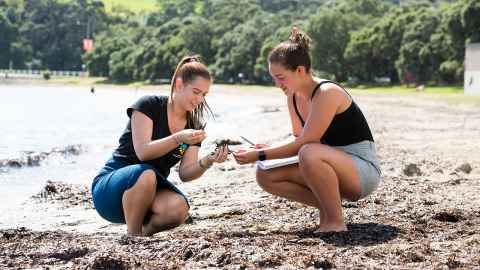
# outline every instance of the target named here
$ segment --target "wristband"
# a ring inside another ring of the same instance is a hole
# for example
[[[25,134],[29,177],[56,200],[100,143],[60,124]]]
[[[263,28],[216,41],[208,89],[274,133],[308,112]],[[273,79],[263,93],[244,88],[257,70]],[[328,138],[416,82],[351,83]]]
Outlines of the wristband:
[[[266,160],[266,155],[264,150],[259,150],[258,153],[258,160],[262,161]]]

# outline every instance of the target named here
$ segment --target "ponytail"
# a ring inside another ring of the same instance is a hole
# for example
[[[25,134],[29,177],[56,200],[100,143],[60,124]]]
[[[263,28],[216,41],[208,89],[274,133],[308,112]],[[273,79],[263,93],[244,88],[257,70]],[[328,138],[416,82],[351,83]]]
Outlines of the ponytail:
[[[200,58],[197,54],[192,56],[187,56],[181,59],[176,68],[171,80],[171,91],[170,96],[173,102],[173,93],[175,89],[176,85],[176,80],[180,78],[184,84],[188,84],[194,80],[198,77],[201,77],[211,81],[211,77],[210,73],[205,65],[200,61]],[[204,119],[207,114],[213,115],[212,111],[205,99],[192,111],[187,113],[187,128],[198,129],[203,129],[205,125],[204,123]]]

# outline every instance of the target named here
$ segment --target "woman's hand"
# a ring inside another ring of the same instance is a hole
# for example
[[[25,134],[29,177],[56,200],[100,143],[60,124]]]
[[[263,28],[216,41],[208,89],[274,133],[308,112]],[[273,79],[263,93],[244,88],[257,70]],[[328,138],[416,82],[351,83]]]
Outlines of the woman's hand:
[[[197,144],[201,142],[206,138],[206,134],[205,131],[201,130],[188,129],[184,129],[184,130],[178,132],[173,135],[174,137],[175,135],[175,140],[180,143],[183,143],[191,145]]]
[[[269,147],[269,145],[267,144],[255,144],[252,146],[251,147],[255,149],[260,149]]]
[[[208,156],[210,162],[211,161],[213,163],[221,163],[225,162],[228,156],[229,151],[227,145],[219,147],[215,150],[215,151]]]
[[[241,149],[236,150],[238,151],[233,152],[233,155],[235,159],[238,164],[245,164],[254,162],[258,160],[258,151],[256,150],[251,150]]]
[[[213,165],[213,163],[221,163],[225,162],[228,156],[229,150],[228,151],[228,146],[225,145],[225,146],[218,147],[215,151],[203,158],[207,161],[202,162],[202,164],[206,163],[206,166],[209,167]]]

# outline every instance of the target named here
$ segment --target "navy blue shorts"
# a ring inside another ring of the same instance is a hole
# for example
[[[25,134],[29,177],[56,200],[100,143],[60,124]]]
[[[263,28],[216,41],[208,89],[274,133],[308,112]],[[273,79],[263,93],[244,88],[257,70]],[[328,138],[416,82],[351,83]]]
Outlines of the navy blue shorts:
[[[146,170],[151,170],[155,171],[157,182],[157,191],[164,189],[169,189],[183,196],[189,206],[187,197],[177,187],[158,172],[152,165],[143,163],[131,165],[125,161],[112,157],[106,163],[95,178],[92,184],[92,195],[94,207],[101,217],[113,223],[121,223],[125,224],[125,217],[123,211],[122,199],[124,192],[132,187],[137,181],[140,175]],[[147,224],[153,212],[148,211],[144,220],[144,224]]]

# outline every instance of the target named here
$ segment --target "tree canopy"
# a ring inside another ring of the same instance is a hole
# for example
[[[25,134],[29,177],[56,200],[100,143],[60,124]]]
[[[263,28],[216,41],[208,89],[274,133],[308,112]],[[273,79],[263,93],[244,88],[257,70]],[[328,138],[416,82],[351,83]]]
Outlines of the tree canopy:
[[[292,26],[298,26],[311,36],[313,70],[321,75],[340,81],[352,80],[370,83],[386,77],[393,83],[405,81],[407,73],[418,82],[457,83],[463,81],[463,68],[465,45],[469,43],[480,42],[480,2],[476,0],[442,1],[403,1],[387,0],[239,0],[235,1],[219,0],[158,0],[156,10],[139,13],[135,13],[119,8],[107,13],[102,2],[93,0],[0,0],[0,68],[68,70],[81,70],[83,66],[94,76],[105,76],[114,81],[121,82],[167,79],[171,76],[178,60],[187,54],[199,54],[212,71],[217,82],[270,83],[266,61],[268,53],[276,44],[287,39]],[[83,38],[94,38],[94,51],[83,52],[82,43]]]

